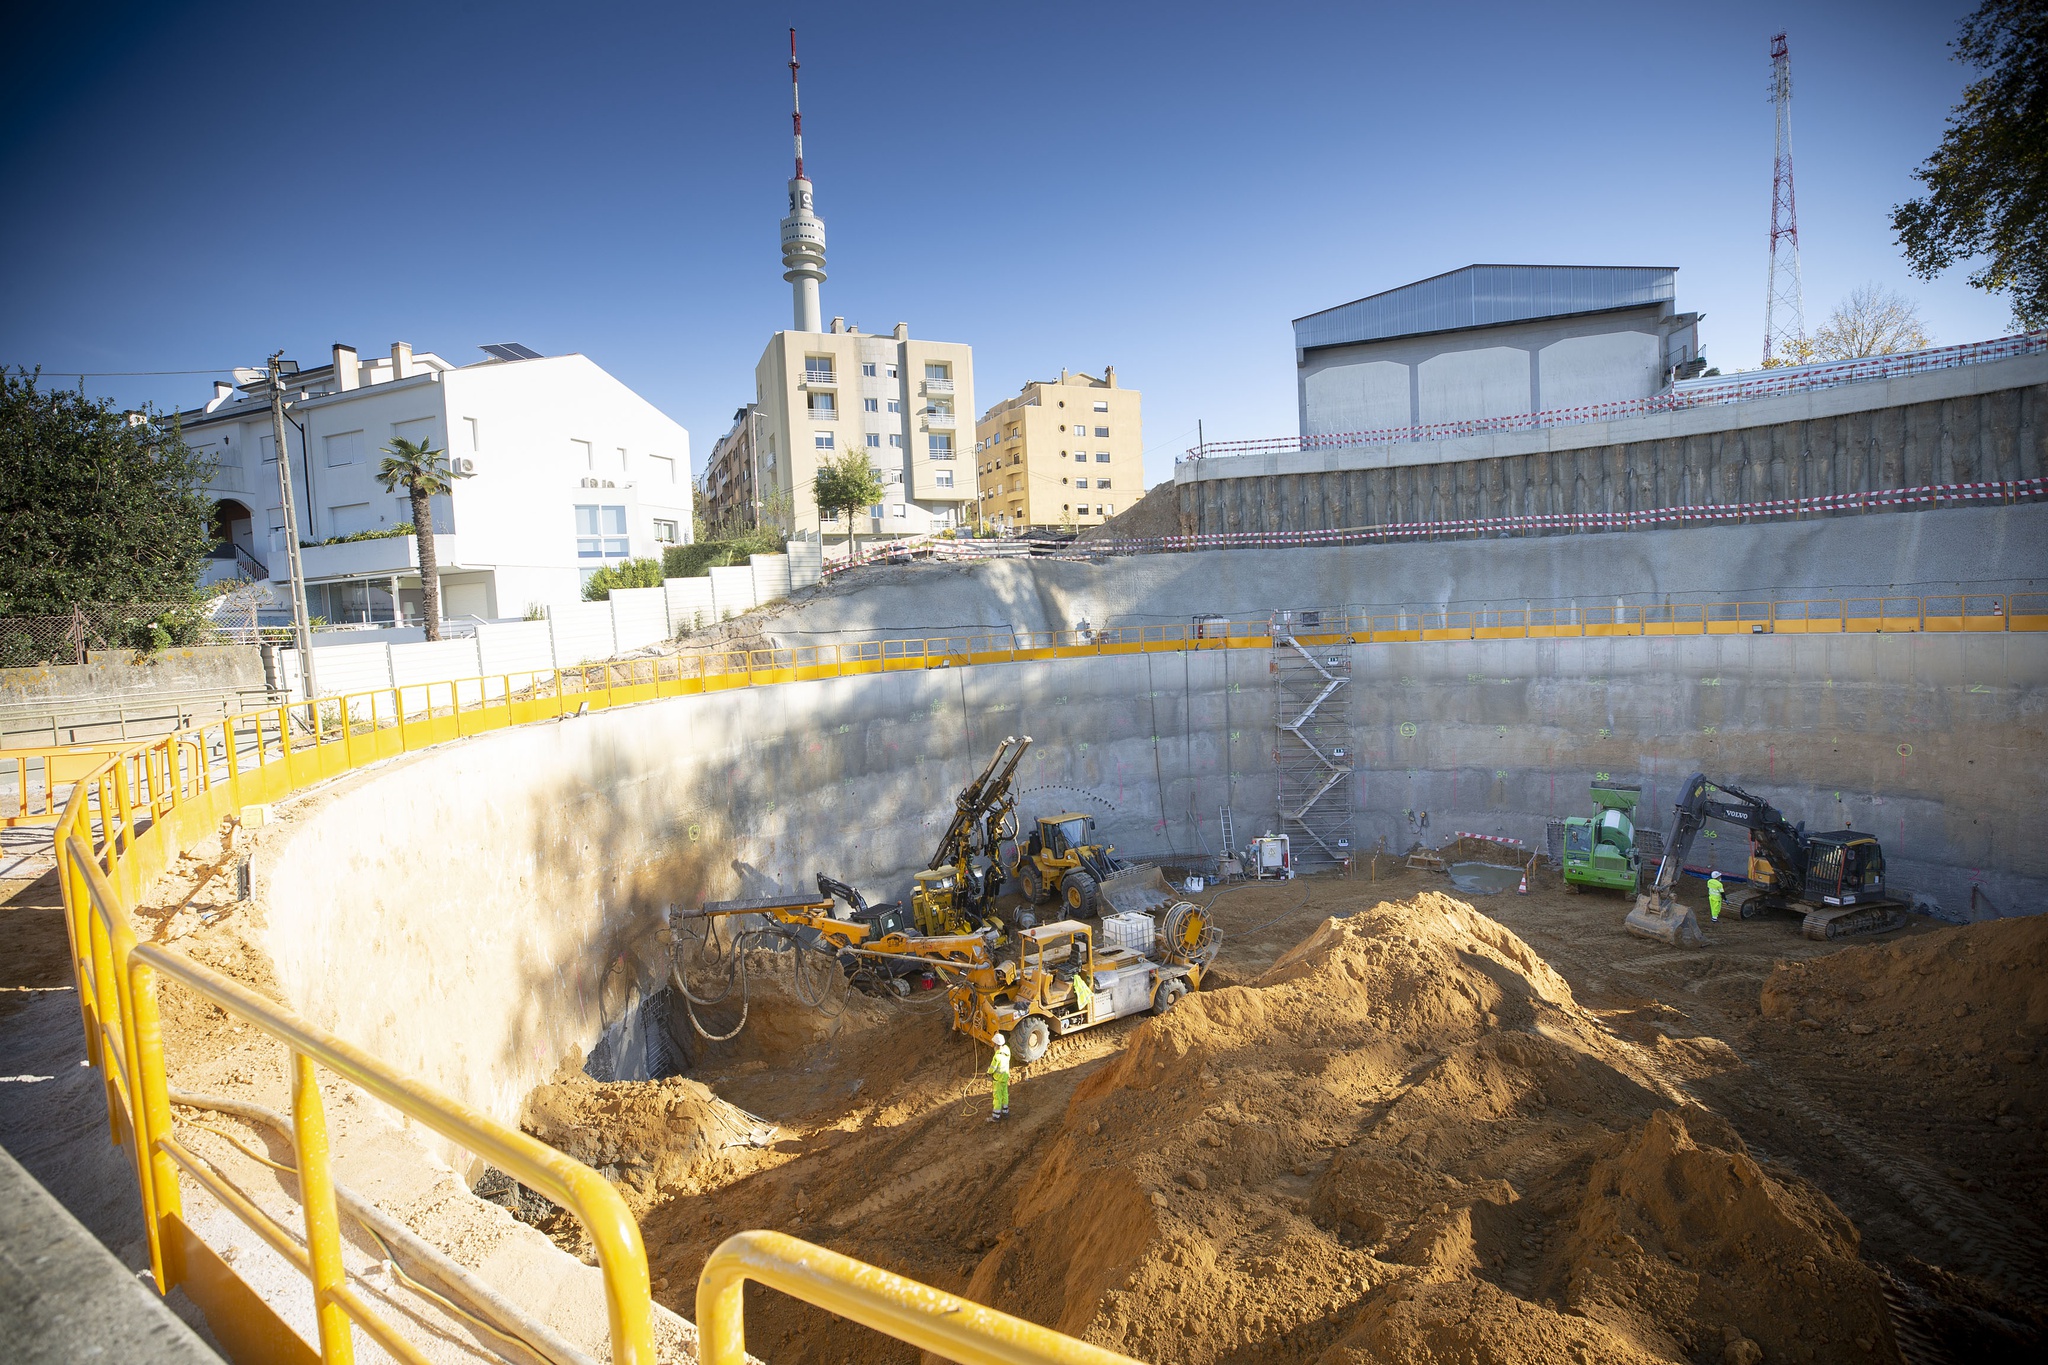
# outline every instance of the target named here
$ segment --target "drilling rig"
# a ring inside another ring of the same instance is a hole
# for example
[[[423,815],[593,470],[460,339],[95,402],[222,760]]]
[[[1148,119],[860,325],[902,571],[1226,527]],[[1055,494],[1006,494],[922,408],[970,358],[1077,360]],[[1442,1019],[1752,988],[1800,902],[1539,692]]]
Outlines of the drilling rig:
[[[952,818],[925,870],[915,873],[911,907],[912,919],[921,934],[939,936],[975,933],[984,928],[1002,928],[994,908],[1005,877],[996,849],[1002,839],[1015,836],[1015,800],[1011,790],[1014,773],[1033,739],[1006,737],[980,775],[959,793]]]

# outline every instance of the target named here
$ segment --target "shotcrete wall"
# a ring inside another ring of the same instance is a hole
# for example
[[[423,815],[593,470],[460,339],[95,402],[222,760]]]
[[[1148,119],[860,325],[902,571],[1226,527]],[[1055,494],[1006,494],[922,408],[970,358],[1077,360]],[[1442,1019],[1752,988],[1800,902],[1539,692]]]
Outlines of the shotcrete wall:
[[[1245,837],[1272,822],[1274,712],[1266,649],[1098,657],[869,676],[679,698],[461,741],[361,775],[305,808],[256,869],[282,987],[308,1015],[430,1083],[512,1122],[527,1091],[617,1021],[663,976],[662,907],[804,885],[823,870],[894,898],[929,854],[958,789],[1004,734],[1030,734],[1037,742],[1018,779],[1022,814],[1084,809],[1125,853],[1167,857],[1215,851],[1218,808],[1231,803]],[[1358,848],[1474,830],[1540,841],[1547,816],[1582,813],[1594,773],[1641,781],[1660,822],[1680,780],[1696,768],[1762,792],[1811,826],[1868,828],[1884,839],[1896,883],[1932,896],[1955,917],[1995,913],[1969,894],[1974,882],[2004,914],[2038,911],[2048,893],[2048,866],[2033,828],[2048,770],[2041,723],[2048,699],[2048,637],[2003,634],[1533,641],[1351,647]],[[1725,868],[1742,867],[1741,840],[1724,835],[1700,851]]]

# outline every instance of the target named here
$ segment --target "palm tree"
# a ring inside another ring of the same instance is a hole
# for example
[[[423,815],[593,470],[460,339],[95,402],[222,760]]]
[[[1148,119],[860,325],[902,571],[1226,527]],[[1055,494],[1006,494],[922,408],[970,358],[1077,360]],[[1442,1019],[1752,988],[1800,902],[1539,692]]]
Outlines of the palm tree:
[[[377,478],[386,491],[395,491],[402,485],[409,495],[422,584],[426,641],[440,640],[441,611],[434,529],[432,523],[431,498],[451,492],[454,478],[470,476],[455,473],[445,461],[444,452],[430,448],[426,443],[397,438],[384,449],[387,456],[381,463]]]

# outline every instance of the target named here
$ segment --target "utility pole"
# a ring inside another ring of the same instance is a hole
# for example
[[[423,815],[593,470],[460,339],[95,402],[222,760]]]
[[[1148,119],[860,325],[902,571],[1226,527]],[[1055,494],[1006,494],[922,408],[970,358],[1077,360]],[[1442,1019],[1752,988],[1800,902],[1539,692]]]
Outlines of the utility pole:
[[[285,525],[290,587],[294,617],[295,634],[305,696],[309,701],[318,695],[310,636],[310,621],[307,605],[286,433],[284,361],[281,350],[270,358],[268,366],[273,424],[283,520]]]

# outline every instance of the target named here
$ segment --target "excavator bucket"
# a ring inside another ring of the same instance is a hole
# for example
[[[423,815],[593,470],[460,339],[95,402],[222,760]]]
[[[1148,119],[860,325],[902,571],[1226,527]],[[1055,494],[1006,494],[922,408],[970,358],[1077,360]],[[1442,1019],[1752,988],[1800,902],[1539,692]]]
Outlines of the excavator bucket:
[[[1100,884],[1101,899],[1116,913],[1154,913],[1173,901],[1173,892],[1157,867],[1130,867],[1114,874]]]
[[[1670,892],[1653,890],[1638,896],[1635,907],[1626,917],[1625,926],[1630,933],[1678,947],[1699,947],[1704,945],[1705,939],[1693,911],[1682,904]]]

